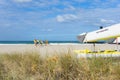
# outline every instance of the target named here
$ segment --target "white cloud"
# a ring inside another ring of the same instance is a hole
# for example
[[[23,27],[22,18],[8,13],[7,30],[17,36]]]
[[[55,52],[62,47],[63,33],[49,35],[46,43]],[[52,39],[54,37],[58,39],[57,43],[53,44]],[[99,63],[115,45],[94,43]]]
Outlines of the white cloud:
[[[70,14],[65,14],[63,15],[58,15],[56,18],[58,22],[68,22],[73,21],[78,19],[76,15]]]
[[[50,28],[49,28],[45,29],[42,29],[43,32],[50,32],[54,30]]]
[[[117,7],[120,7],[120,4],[118,4]]]
[[[27,2],[31,2],[33,0],[14,0],[15,2],[22,3]]]
[[[107,20],[103,19],[99,20],[102,22],[107,22]]]
[[[74,0],[77,2],[85,2],[87,0]]]
[[[2,0],[0,0],[0,4],[3,4],[5,2]]]
[[[103,23],[114,23],[116,21],[112,20],[102,19],[100,21]]]
[[[63,10],[68,11],[73,11],[77,9],[73,6],[71,5],[70,5],[68,7]]]
[[[60,15],[58,15],[56,19],[57,19],[58,22],[64,22],[64,18]]]
[[[51,29],[47,29],[48,32],[49,30],[49,32],[53,30]]]

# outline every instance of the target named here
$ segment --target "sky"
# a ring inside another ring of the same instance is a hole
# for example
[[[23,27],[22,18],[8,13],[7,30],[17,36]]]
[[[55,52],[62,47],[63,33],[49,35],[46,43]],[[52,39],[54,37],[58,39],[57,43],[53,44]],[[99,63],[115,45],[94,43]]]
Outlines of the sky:
[[[38,39],[44,40],[63,41],[75,41],[77,40],[76,36],[81,33],[93,31],[99,29],[100,26],[106,27],[115,24],[120,23],[120,0],[0,0],[0,41],[16,41],[14,40],[20,41]]]

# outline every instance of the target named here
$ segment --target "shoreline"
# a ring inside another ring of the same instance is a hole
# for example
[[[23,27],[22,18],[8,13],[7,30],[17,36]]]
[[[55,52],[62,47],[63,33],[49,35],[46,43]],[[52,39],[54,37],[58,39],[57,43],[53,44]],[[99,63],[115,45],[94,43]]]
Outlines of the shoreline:
[[[25,44],[30,45],[28,44],[32,45],[35,43],[0,43],[0,45],[25,45],[23,44],[27,45]],[[49,43],[49,45],[58,45],[58,44],[62,45],[73,44],[71,45],[80,44],[84,44],[82,43]]]

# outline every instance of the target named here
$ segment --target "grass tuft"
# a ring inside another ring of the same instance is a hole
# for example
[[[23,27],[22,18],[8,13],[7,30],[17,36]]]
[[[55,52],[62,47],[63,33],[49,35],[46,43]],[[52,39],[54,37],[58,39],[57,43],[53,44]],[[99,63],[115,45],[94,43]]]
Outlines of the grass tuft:
[[[0,80],[119,80],[120,78],[120,63],[119,58],[104,58],[100,57],[96,58],[87,58],[89,59],[81,58],[76,58],[76,56],[71,54],[71,53],[69,50],[68,53],[63,54],[62,52],[62,55],[57,55],[43,58],[38,52],[32,52],[18,53],[4,54],[0,54]]]

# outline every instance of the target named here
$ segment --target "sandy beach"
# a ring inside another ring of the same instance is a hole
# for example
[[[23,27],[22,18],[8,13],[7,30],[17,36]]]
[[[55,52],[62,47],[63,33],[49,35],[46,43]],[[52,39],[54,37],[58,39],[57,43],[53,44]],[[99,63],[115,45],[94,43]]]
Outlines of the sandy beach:
[[[97,50],[95,51],[100,50],[118,50],[116,49],[120,50],[120,45],[112,44],[97,44],[96,43],[95,48],[93,44],[74,44],[70,43],[72,44],[51,44],[47,46],[39,46],[35,47],[34,44],[1,44],[0,47],[0,51],[1,55],[3,53],[9,53],[18,52],[16,53],[20,52],[18,53],[31,52],[38,52],[43,55],[50,55],[55,53],[59,54],[63,53],[67,53],[69,51],[73,52],[73,50],[79,50],[88,49],[94,51],[92,50]]]
[[[74,50],[80,50],[87,49],[94,50],[94,48],[93,44],[75,44],[69,43],[71,44],[51,44],[47,46],[41,46],[35,47],[34,44],[6,44],[0,45],[0,60],[1,70],[0,79],[5,80],[9,79],[10,80],[12,79],[17,80],[61,80],[119,80],[120,66],[120,53],[119,55],[115,54],[116,55],[102,54],[88,54],[90,53],[84,54],[85,53],[78,54],[80,53],[76,54],[75,55]],[[120,50],[120,45],[110,44],[96,44],[95,50],[115,50],[119,48]],[[63,54],[68,54],[66,55],[61,55]],[[71,77],[72,75],[72,79]]]

